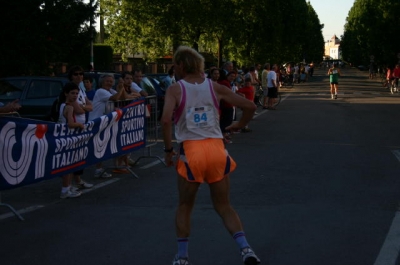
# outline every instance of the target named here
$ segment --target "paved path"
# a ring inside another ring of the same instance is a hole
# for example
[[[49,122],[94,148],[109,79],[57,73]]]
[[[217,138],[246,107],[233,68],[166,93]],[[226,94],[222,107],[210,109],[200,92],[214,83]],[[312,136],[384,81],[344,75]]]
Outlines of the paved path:
[[[368,80],[366,72],[345,68],[340,83],[340,91],[338,100],[330,100],[328,78],[323,70],[316,70],[315,77],[308,82],[289,89],[282,89],[283,99],[276,111],[259,110],[250,125],[254,132],[234,135],[233,142],[227,148],[239,165],[231,177],[231,200],[242,219],[248,239],[264,264],[279,265],[395,265],[399,248],[398,208],[400,199],[400,153],[399,94],[391,95],[375,81]],[[60,180],[56,179],[0,193],[4,202],[9,203],[21,212],[26,221],[20,221],[5,208],[0,208],[0,265],[25,265],[36,264],[47,265],[94,264],[98,265],[137,264],[170,264],[176,249],[173,219],[177,198],[175,172],[152,159],[144,159],[134,169],[140,178],[122,174],[108,181],[92,179],[94,168],[85,169],[85,179],[96,184],[95,188],[84,193],[79,199],[59,200]],[[210,202],[208,186],[201,186],[193,213],[192,232],[189,246],[191,259],[195,265],[229,265],[242,264],[235,244],[223,227]],[[155,154],[162,155],[162,142],[151,150]]]

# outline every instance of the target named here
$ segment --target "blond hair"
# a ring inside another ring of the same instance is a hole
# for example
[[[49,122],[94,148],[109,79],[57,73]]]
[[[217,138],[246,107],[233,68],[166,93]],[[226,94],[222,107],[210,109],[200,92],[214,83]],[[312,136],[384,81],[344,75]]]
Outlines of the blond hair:
[[[182,61],[183,65],[183,69],[186,74],[192,74],[203,73],[204,71],[204,57],[195,50],[194,49],[187,46],[179,46],[176,51],[174,55],[174,61],[178,66]]]

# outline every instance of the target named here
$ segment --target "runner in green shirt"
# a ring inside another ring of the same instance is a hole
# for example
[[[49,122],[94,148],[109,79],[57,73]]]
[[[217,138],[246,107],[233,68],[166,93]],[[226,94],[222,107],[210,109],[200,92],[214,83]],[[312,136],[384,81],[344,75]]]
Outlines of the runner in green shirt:
[[[338,83],[339,76],[341,75],[340,70],[341,69],[337,68],[335,63],[333,63],[332,67],[328,70],[328,74],[330,77],[330,86],[331,98],[333,99],[337,99]]]

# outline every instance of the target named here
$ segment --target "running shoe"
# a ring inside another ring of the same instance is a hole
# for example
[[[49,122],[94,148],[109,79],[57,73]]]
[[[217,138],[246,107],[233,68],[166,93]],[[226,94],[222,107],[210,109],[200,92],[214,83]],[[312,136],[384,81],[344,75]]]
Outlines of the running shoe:
[[[241,249],[241,253],[242,259],[245,265],[255,265],[260,263],[260,259],[256,256],[253,250],[249,247]]]
[[[174,258],[172,265],[190,265],[188,258],[180,258],[177,254]]]
[[[60,197],[61,199],[72,198],[79,197],[81,194],[81,192],[76,190],[70,189],[66,192],[62,192],[60,193]]]
[[[85,181],[81,179],[81,182],[77,184],[75,184],[75,187],[79,189],[89,189],[93,187],[95,185],[85,182]]]
[[[335,99],[337,99],[337,94],[335,94]]]

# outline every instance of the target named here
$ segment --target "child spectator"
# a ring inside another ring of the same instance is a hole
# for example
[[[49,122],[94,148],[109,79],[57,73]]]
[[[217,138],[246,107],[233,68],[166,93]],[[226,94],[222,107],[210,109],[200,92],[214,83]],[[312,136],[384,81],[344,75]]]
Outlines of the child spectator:
[[[83,81],[85,89],[86,95],[88,98],[88,99],[92,101],[94,97],[95,93],[95,90],[93,88],[93,79],[92,77],[88,75],[84,75]]]
[[[79,94],[79,88],[77,84],[70,82],[65,85],[63,89],[64,100],[60,107],[60,114],[59,121],[60,123],[67,124],[69,128],[78,128],[83,129],[85,124],[76,122],[74,110],[73,103],[76,102]],[[77,197],[81,195],[81,192],[71,187],[71,181],[73,174],[72,173],[62,176],[62,187],[60,195],[61,199]]]

